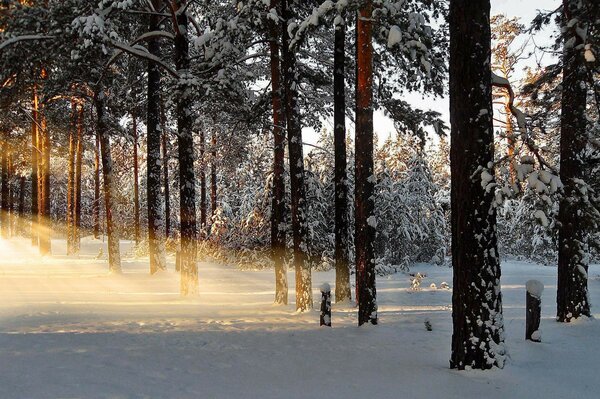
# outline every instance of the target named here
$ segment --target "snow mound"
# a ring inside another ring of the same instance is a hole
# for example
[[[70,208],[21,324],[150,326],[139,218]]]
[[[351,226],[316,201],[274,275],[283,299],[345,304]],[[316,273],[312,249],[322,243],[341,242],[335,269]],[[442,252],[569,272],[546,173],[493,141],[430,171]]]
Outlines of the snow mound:
[[[544,289],[544,284],[537,280],[528,280],[526,284],[526,289],[529,294],[534,297],[540,299]]]

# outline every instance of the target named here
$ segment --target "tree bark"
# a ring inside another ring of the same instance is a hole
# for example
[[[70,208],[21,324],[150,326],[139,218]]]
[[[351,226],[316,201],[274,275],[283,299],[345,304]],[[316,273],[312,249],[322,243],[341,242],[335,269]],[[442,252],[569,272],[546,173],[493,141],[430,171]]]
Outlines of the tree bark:
[[[493,170],[494,150],[492,96],[490,60],[491,56],[491,37],[489,20],[490,0],[450,0],[450,115],[451,121],[451,199],[453,286],[452,304],[453,331],[450,367],[462,370],[468,367],[479,369],[488,369],[494,366],[503,367],[505,352],[503,341],[504,333],[500,287],[500,268],[496,232],[496,210],[494,205]],[[489,183],[482,187],[482,180]]]
[[[282,101],[283,91],[281,85],[281,69],[279,41],[282,34],[281,23],[270,20],[270,60],[272,95],[273,123],[274,151],[272,193],[271,236],[271,243],[272,257],[275,268],[275,303],[287,305],[288,301],[288,291],[287,272],[285,264],[286,240],[286,232],[285,228],[286,218],[285,189],[285,129],[284,111]],[[281,15],[280,0],[271,0],[270,7],[277,11],[277,15]]]
[[[557,304],[557,321],[562,322],[569,322],[574,318],[591,315],[587,284],[588,258],[588,234],[586,230],[585,196],[580,191],[579,182],[586,180],[585,165],[587,141],[586,122],[586,108],[587,88],[584,83],[586,79],[586,69],[582,52],[579,48],[584,44],[578,32],[584,27],[582,23],[586,19],[581,14],[579,2],[572,0],[563,0],[564,19],[568,22],[578,17],[579,22],[570,27],[565,27],[565,45],[563,51],[563,74],[561,110],[560,169],[560,178],[564,185],[564,191],[560,206],[558,218],[559,234]],[[566,44],[573,39],[574,43]]]
[[[71,119],[69,127],[69,145],[68,168],[67,197],[66,223],[67,233],[67,246],[66,244],[67,255],[73,255],[74,213],[74,189],[75,185],[74,181],[75,177],[75,163],[76,141],[76,131],[75,133],[76,125],[76,105],[73,100],[71,103]]]
[[[346,31],[345,14],[340,15],[341,22],[334,27],[334,92],[334,152],[335,174],[334,178],[335,192],[335,260],[336,276],[335,299],[337,303],[351,300],[350,274],[348,247],[348,186],[347,177],[346,134],[345,121],[346,117],[345,90],[345,39]]]
[[[104,199],[106,222],[106,228],[108,239],[108,249],[109,271],[112,273],[121,273],[121,266],[119,240],[119,233],[113,218],[112,207],[114,191],[112,164],[109,133],[105,113],[105,94],[100,90],[95,97],[95,102],[97,121],[97,126],[96,128],[100,143],[100,148],[103,176],[103,183]]]
[[[211,190],[210,188],[211,214],[211,219],[213,215],[214,217],[217,207],[217,148],[216,150],[217,142],[216,132],[217,131],[213,130],[211,140],[211,153],[210,174],[211,178],[210,183]]]
[[[95,144],[94,177],[94,199],[92,208],[93,218],[93,233],[95,239],[99,239],[100,235],[100,139],[98,133],[96,129],[95,140]]]
[[[141,234],[140,233],[140,215],[139,192],[139,180],[138,157],[138,143],[137,120],[136,116],[134,112],[131,113],[132,119],[133,151],[133,166],[134,188],[134,238],[136,246],[139,246]]]
[[[168,132],[166,128],[166,116],[164,102],[161,97],[161,117],[162,139],[162,148],[163,170],[163,180],[165,203],[165,236],[167,240],[170,236],[171,224],[170,212],[171,214],[170,199],[169,165]]]
[[[41,175],[40,208],[38,223],[40,227],[39,246],[39,252],[42,256],[51,254],[51,231],[50,208],[50,135],[47,128],[46,118],[43,114],[41,117],[41,127],[40,132],[42,161],[41,164]]]
[[[73,249],[75,254],[79,254],[81,243],[81,209],[82,187],[82,168],[83,146],[84,109],[84,105],[80,103],[77,118],[77,141],[75,159],[74,205],[73,244]]]
[[[200,133],[200,227],[201,235],[203,234],[206,228],[207,218],[207,198],[206,169],[205,139],[205,134],[203,130]]]
[[[304,165],[301,118],[298,100],[298,91],[299,79],[294,50],[289,48],[288,23],[292,21],[292,13],[287,0],[282,0],[282,14],[285,25],[282,34],[282,66],[286,91],[286,111],[288,148],[290,171],[292,226],[294,253],[294,260],[296,280],[296,310],[301,311],[312,309],[313,305],[311,281],[311,270],[307,260],[307,245],[306,241],[307,233],[307,224],[305,210],[306,189],[304,182]]]
[[[1,145],[2,147],[2,152],[0,156],[1,170],[1,186],[0,215],[1,237],[5,239],[9,238],[9,184],[8,158],[9,146],[6,141],[2,141]]]
[[[17,231],[19,235],[23,236],[26,234],[25,229],[25,195],[26,179],[24,175],[21,175],[19,179],[20,180],[19,189],[19,197],[18,212]]]
[[[190,295],[198,293],[198,270],[196,261],[197,233],[195,195],[194,150],[192,131],[193,125],[193,102],[191,90],[186,90],[186,87],[182,87],[177,99],[176,113],[178,128],[179,185],[180,189],[180,221],[181,243],[181,295]],[[176,15],[178,28],[175,38],[175,50],[174,54],[176,69],[185,78],[189,73],[189,44],[187,34],[188,18],[185,13],[181,13]],[[175,0],[177,9],[184,7],[186,2],[182,0]]]
[[[148,93],[147,116],[147,194],[149,251],[150,263],[150,273],[154,274],[159,271],[166,270],[166,260],[164,250],[164,234],[161,183],[161,153],[160,100],[160,73],[159,66],[152,62],[148,62]],[[160,47],[157,39],[152,39],[147,42],[149,54],[160,57]],[[157,15],[149,15],[149,31],[159,30],[161,16]],[[160,9],[160,0],[152,0],[155,9]]]
[[[39,178],[38,173],[39,165],[38,158],[39,150],[38,146],[39,114],[39,100],[37,92],[37,86],[34,82],[33,89],[32,112],[32,128],[31,132],[32,136],[31,165],[31,212],[30,216],[31,220],[31,235],[32,245],[37,246],[39,243],[39,229],[37,221],[38,217],[39,207],[38,201],[39,197],[38,189],[39,185]]]
[[[378,320],[377,312],[374,244],[376,229],[376,222],[374,214],[374,190],[375,184],[373,162],[373,56],[372,33],[372,1],[365,1],[359,12],[357,22],[357,49],[356,120],[355,143],[356,148],[355,163],[355,216],[356,280],[358,296],[358,322],[359,326],[365,323],[377,324]]]

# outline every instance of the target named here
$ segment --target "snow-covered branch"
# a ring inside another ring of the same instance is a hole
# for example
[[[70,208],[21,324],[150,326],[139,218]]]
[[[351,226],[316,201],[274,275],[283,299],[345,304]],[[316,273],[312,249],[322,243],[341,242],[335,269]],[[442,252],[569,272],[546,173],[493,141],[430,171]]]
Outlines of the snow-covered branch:
[[[3,50],[4,48],[14,44],[18,42],[25,41],[48,40],[57,38],[55,37],[57,36],[47,35],[22,35],[24,36],[19,36],[8,39],[1,43],[0,44],[0,50]]]

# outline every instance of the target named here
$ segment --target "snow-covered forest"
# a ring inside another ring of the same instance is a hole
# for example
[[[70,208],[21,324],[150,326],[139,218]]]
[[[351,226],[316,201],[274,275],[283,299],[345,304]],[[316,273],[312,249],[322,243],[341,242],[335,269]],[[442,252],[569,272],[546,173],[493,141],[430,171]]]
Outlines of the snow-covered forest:
[[[593,374],[598,365],[600,332],[591,303],[600,299],[600,19],[598,0],[543,0],[534,15],[520,15],[521,0],[124,0],[6,0],[0,2],[0,398],[150,398],[411,397],[596,397],[600,387]],[[493,13],[496,3],[508,3],[511,13]]]

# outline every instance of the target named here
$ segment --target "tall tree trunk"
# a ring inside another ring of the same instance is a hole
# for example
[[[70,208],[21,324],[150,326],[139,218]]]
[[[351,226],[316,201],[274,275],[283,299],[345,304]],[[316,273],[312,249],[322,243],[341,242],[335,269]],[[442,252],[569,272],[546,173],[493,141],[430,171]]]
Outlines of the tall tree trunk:
[[[581,316],[590,316],[590,307],[587,284],[588,259],[588,234],[586,230],[586,199],[580,188],[580,182],[586,179],[585,167],[587,142],[586,119],[586,69],[581,49],[583,42],[579,32],[588,30],[584,25],[585,17],[581,15],[582,9],[579,1],[571,0],[563,0],[564,19],[571,24],[576,18],[578,22],[571,26],[565,27],[565,43],[563,51],[563,76],[561,110],[560,177],[564,185],[564,195],[560,203],[559,220],[557,308],[557,321],[568,322]]]
[[[292,13],[288,5],[288,0],[282,0],[282,12],[284,24],[282,39],[282,66],[286,91],[286,107],[288,148],[290,171],[292,226],[296,283],[296,309],[302,312],[313,308],[311,274],[310,266],[307,261],[307,244],[306,240],[307,234],[307,225],[305,209],[306,190],[304,182],[304,164],[301,120],[298,99],[298,91],[299,79],[294,50],[289,49],[289,39],[287,27],[292,20]]]
[[[178,128],[179,185],[180,191],[181,272],[181,295],[189,295],[198,293],[198,270],[196,261],[197,233],[195,195],[194,150],[192,131],[193,125],[193,102],[191,90],[182,87],[178,97],[176,108],[176,113]],[[183,77],[187,77],[189,73],[189,44],[187,34],[188,18],[185,13],[179,13],[177,17],[178,32],[175,37],[175,51],[174,55],[176,68]],[[177,9],[184,7],[186,2],[182,0],[175,0]]]
[[[95,239],[99,239],[100,235],[100,138],[98,133],[96,129],[95,140],[95,146],[94,173],[94,198],[92,210],[93,218],[93,234]]]
[[[106,227],[108,239],[108,249],[109,271],[112,273],[121,273],[121,266],[119,240],[119,233],[114,221],[112,211],[114,188],[111,153],[109,133],[105,113],[105,95],[100,89],[95,98],[95,102],[97,121],[96,130],[99,137],[101,158],[103,175],[103,185],[106,223]]]
[[[357,47],[356,120],[355,143],[356,148],[355,163],[355,216],[356,278],[358,297],[358,324],[370,323],[377,324],[376,282],[374,252],[374,245],[376,229],[376,220],[374,214],[374,189],[375,183],[373,161],[373,57],[372,34],[372,1],[365,1],[359,12],[357,22]]]
[[[138,142],[137,119],[135,113],[132,113],[132,117],[133,151],[133,164],[134,186],[134,236],[136,247],[139,246],[141,234],[140,233],[140,215],[139,192],[139,181],[138,158]]]
[[[334,124],[335,190],[335,256],[336,276],[335,299],[337,303],[351,300],[350,276],[348,246],[348,195],[346,143],[345,114],[346,107],[345,102],[345,36],[346,32],[345,13],[339,16],[340,23],[335,25],[334,44]]]
[[[165,236],[168,240],[170,236],[171,224],[171,220],[170,216],[171,212],[170,201],[170,193],[169,170],[169,161],[168,134],[166,126],[166,116],[164,102],[161,97],[161,118],[162,140],[163,175],[163,180],[165,203]]]
[[[211,140],[211,151],[210,174],[210,186],[211,215],[211,219],[213,215],[214,217],[217,207],[217,145],[217,141],[216,130],[213,130]]]
[[[38,191],[39,185],[39,178],[38,174],[39,164],[38,158],[39,150],[38,140],[39,122],[39,100],[37,92],[37,86],[34,82],[33,89],[32,112],[32,128],[31,132],[32,136],[31,165],[31,212],[30,216],[31,220],[31,235],[32,245],[37,246],[39,243],[39,227],[37,222],[39,209],[39,195]]]
[[[6,141],[2,141],[1,145],[2,147],[2,152],[0,156],[1,170],[1,186],[0,215],[1,237],[5,239],[9,238],[9,182],[8,159],[9,146]]]
[[[206,228],[207,218],[207,200],[206,167],[205,140],[205,134],[203,130],[200,133],[200,229],[202,236],[204,233]]]
[[[71,106],[72,110],[71,117],[71,122],[69,126],[69,145],[68,168],[67,197],[66,223],[67,233],[67,255],[72,255],[73,253],[74,215],[74,210],[75,168],[76,136],[76,105],[74,101],[72,101]]]
[[[147,194],[149,251],[150,263],[150,273],[154,274],[159,271],[166,270],[166,261],[164,249],[164,234],[161,183],[161,155],[160,101],[160,73],[159,66],[152,62],[148,62],[148,93],[147,116]],[[147,42],[149,54],[160,57],[160,47],[157,39],[152,39]],[[160,29],[160,15],[149,15],[149,31],[155,31]],[[160,9],[161,0],[152,0],[152,4],[156,10]]]
[[[496,210],[494,206],[493,171],[494,152],[492,96],[490,60],[491,56],[491,37],[489,20],[490,0],[450,0],[450,115],[451,121],[451,201],[453,288],[452,303],[453,331],[450,367],[462,370],[466,367],[485,369],[495,366],[503,367],[505,352],[503,341],[504,333],[500,287],[500,269],[496,231]],[[482,180],[489,183],[482,188]]]
[[[15,232],[14,195],[15,188],[14,185],[14,167],[13,152],[11,151],[8,155],[8,162],[9,180],[8,178],[9,190],[9,224],[10,236],[16,236]]]
[[[73,247],[74,253],[78,254],[80,252],[81,234],[80,230],[81,226],[81,207],[82,185],[82,168],[83,146],[84,107],[82,103],[79,107],[77,119],[77,141],[75,159],[74,205],[73,230]]]
[[[26,235],[25,228],[25,195],[26,179],[24,175],[21,175],[19,179],[20,180],[19,189],[18,217],[17,228],[18,234],[22,236]]]
[[[507,155],[509,159],[509,168],[510,180],[512,184],[516,184],[517,174],[516,168],[515,149],[515,134],[510,105],[508,101],[509,96],[507,96],[507,101],[505,105],[506,121],[507,148]]]
[[[51,253],[51,231],[50,208],[50,135],[48,130],[45,116],[41,115],[41,127],[40,131],[42,160],[41,165],[41,192],[40,209],[38,222],[40,226],[39,247],[39,251],[41,255],[47,255]]]
[[[286,216],[285,191],[285,129],[284,110],[282,102],[283,92],[281,85],[281,67],[279,41],[283,34],[280,23],[270,20],[270,59],[272,94],[273,122],[274,154],[273,171],[271,230],[271,242],[272,256],[275,267],[275,304],[288,304],[288,291],[287,272],[285,264],[286,240],[285,220]],[[281,15],[280,0],[271,0],[270,7],[277,11],[277,15]]]

